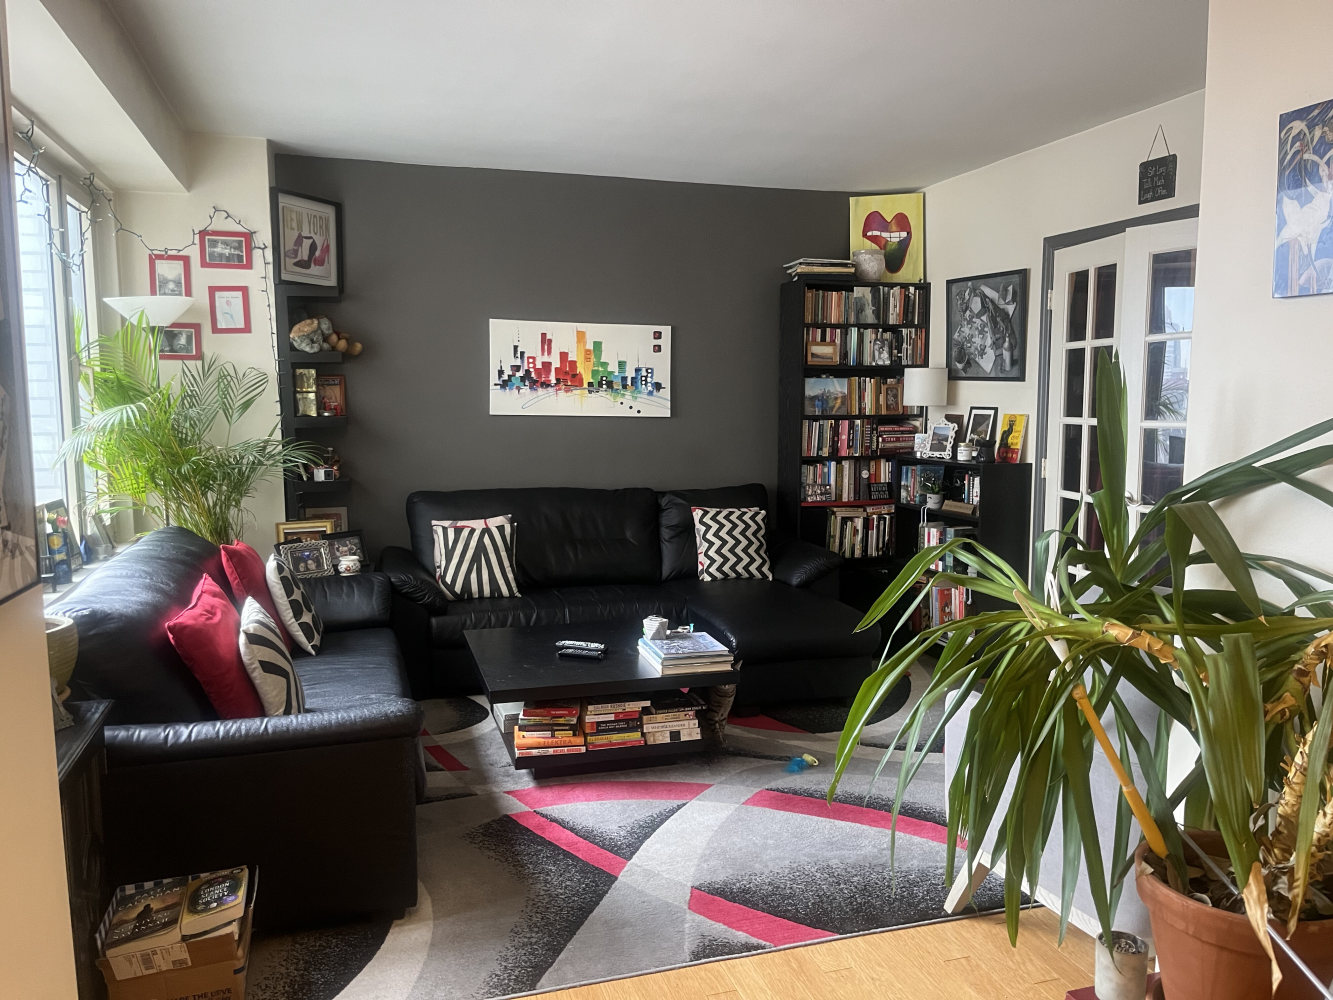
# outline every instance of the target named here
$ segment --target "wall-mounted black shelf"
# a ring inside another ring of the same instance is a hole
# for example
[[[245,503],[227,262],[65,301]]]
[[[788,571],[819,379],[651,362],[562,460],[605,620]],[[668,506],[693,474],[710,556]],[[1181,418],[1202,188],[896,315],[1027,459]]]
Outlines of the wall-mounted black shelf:
[[[292,424],[294,428],[314,429],[340,429],[345,427],[347,423],[347,416],[335,416],[325,417],[321,416],[311,417],[304,416],[292,418]]]
[[[323,351],[316,353],[309,353],[292,350],[290,356],[290,360],[293,367],[299,367],[309,364],[343,364],[345,359],[343,352],[333,351]]]
[[[321,493],[328,493],[335,492],[350,488],[352,481],[346,477],[330,481],[298,480],[288,480],[289,486],[298,494]]]
[[[294,298],[313,299],[331,301],[337,301],[342,297],[338,288],[330,286],[309,285],[296,283],[279,283],[276,287],[278,297],[286,299]]]

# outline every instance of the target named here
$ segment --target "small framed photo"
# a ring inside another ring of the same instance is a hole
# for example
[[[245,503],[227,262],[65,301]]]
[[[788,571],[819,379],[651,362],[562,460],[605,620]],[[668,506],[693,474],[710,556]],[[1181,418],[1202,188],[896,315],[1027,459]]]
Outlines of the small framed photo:
[[[162,296],[188,297],[192,295],[190,268],[190,257],[183,255],[149,254],[150,280],[150,295]]]
[[[275,257],[278,283],[299,283],[341,288],[343,281],[342,259],[341,204],[313,198],[274,188],[272,192],[273,234],[276,242]]]
[[[279,559],[284,562],[297,578],[325,577],[335,575],[335,561],[330,543],[325,539],[309,541],[296,541],[276,544],[274,548]]]
[[[952,456],[952,451],[956,429],[953,424],[945,420],[936,423],[930,427],[923,456],[948,461]]]
[[[301,514],[306,519],[325,520],[332,524],[329,534],[340,533],[348,531],[348,509],[344,507],[304,507]]]
[[[806,365],[837,365],[839,362],[838,345],[833,343],[817,342],[806,342]]]
[[[333,521],[327,518],[286,522],[276,522],[276,539],[278,543],[294,541],[313,541],[321,539],[337,530]]]
[[[998,407],[978,407],[974,406],[969,408],[968,418],[963,440],[970,442],[993,441],[999,414]]]
[[[367,563],[361,531],[343,531],[333,533],[327,536],[327,542],[331,547],[334,563],[340,558],[348,556],[361,559],[364,567]]]
[[[158,329],[158,357],[162,360],[202,360],[202,337],[201,324],[176,322]]]
[[[215,334],[238,334],[251,332],[251,321],[247,286],[210,286],[208,290],[210,313],[212,329]]]
[[[317,384],[318,416],[346,416],[346,400],[345,376],[341,375],[319,375],[316,380]]]
[[[200,266],[204,268],[239,269],[248,270],[252,269],[252,250],[250,233],[243,231],[200,231],[199,236]]]

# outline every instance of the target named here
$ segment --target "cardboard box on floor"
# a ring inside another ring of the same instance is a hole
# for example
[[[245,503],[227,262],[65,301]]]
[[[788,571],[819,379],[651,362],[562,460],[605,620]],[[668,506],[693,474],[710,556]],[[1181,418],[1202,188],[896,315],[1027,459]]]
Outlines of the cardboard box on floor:
[[[250,938],[258,869],[252,865],[249,870],[250,884],[247,891],[247,904],[235,942],[228,936],[206,938],[185,943],[191,961],[188,967],[170,969],[118,980],[110,962],[105,957],[96,960],[106,982],[109,1000],[244,1000]]]

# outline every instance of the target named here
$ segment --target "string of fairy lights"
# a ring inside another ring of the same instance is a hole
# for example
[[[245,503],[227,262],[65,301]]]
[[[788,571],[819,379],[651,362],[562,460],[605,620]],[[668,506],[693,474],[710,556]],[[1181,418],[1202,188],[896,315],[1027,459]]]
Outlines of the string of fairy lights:
[[[28,154],[19,158],[23,169],[16,171],[16,199],[20,204],[39,207],[47,230],[47,244],[52,255],[71,271],[82,270],[84,256],[88,251],[94,224],[109,220],[113,227],[110,237],[114,241],[121,233],[132,237],[151,255],[179,255],[199,244],[199,232],[211,230],[217,220],[222,219],[249,234],[252,252],[259,256],[260,290],[264,298],[275,370],[278,361],[274,309],[269,276],[269,245],[258,238],[258,232],[228,210],[214,205],[203,227],[192,229],[190,241],[179,247],[152,247],[141,233],[126,226],[116,213],[113,195],[97,181],[95,172],[90,172],[79,180],[88,197],[87,208],[74,202],[79,218],[77,249],[72,238],[67,247],[61,238],[68,228],[54,219],[48,188],[49,182],[40,171],[39,162],[46,148],[37,144],[37,122],[30,119],[28,125],[15,133],[27,146]]]

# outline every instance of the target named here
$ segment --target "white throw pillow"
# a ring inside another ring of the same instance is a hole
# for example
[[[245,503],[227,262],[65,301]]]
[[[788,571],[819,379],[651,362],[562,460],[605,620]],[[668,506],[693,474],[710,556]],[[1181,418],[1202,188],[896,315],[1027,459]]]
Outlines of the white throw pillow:
[[[282,638],[280,627],[252,597],[247,597],[241,611],[239,639],[239,648],[243,662],[268,716],[301,714],[305,710],[303,690],[291,657]]]

